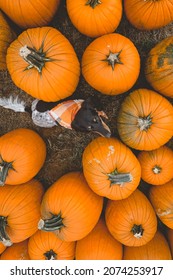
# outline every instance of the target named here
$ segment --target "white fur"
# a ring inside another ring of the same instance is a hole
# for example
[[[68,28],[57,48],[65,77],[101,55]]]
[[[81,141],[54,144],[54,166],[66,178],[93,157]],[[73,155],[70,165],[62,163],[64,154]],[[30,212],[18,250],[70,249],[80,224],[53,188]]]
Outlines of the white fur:
[[[11,96],[7,98],[6,97],[0,98],[0,106],[1,106],[7,109],[10,109],[16,112],[25,112],[25,109],[26,105],[24,101],[20,100],[18,96],[15,97]]]

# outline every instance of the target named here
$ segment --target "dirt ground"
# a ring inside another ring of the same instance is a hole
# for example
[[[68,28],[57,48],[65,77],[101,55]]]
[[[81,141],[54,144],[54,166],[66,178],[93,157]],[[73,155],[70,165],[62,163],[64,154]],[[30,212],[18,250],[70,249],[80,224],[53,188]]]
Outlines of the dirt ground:
[[[36,176],[43,184],[46,189],[61,176],[66,173],[72,171],[78,171],[82,169],[81,162],[82,154],[84,149],[90,141],[98,136],[94,133],[90,133],[86,134],[68,130],[59,126],[52,128],[40,128],[34,125],[30,117],[27,113],[16,113],[6,109],[0,108],[0,135],[2,135],[17,128],[29,128],[39,133],[46,143],[47,147],[47,157],[44,166]],[[131,90],[142,87],[150,88],[145,79],[143,71],[146,57],[148,52],[155,44],[168,36],[173,35],[173,23],[161,29],[153,31],[140,31],[131,26],[124,16],[123,17],[120,24],[116,31],[117,32],[131,39],[138,49],[141,59],[141,70],[140,75],[135,85]],[[128,92],[114,97],[104,95],[98,92],[89,86],[81,75],[80,81],[73,97],[78,98],[84,98],[84,99],[90,95],[98,95],[104,107],[104,109],[109,118],[106,122],[110,127],[113,136],[118,137],[116,125],[116,120],[118,111],[121,104]],[[71,23],[66,11],[65,0],[62,0],[58,11],[50,25],[57,28],[60,31],[69,39],[75,50],[80,61],[85,49],[93,39],[80,34]],[[21,90],[14,85],[7,71],[0,71],[0,96],[19,95],[30,104],[33,98]],[[22,31],[14,25],[12,26],[19,35]],[[167,144],[173,148],[172,140]]]

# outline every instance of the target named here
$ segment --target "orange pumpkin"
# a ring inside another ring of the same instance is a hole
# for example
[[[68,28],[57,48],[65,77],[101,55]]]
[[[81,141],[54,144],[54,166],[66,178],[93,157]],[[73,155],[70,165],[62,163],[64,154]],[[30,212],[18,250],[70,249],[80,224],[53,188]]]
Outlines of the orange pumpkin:
[[[130,196],[122,200],[109,200],[105,210],[105,214],[106,224],[109,230],[113,237],[121,243],[127,246],[141,246],[147,244],[154,236],[156,232],[157,228],[157,219],[153,208],[150,202],[144,194],[140,191],[137,188]]]
[[[157,231],[153,238],[146,244],[142,246],[136,247],[134,247],[124,246],[123,257],[124,260],[172,260],[171,252],[167,241],[164,235],[159,231]]]
[[[76,246],[76,260],[120,260],[122,259],[123,251],[122,244],[112,237],[106,226],[105,221],[101,218],[93,229],[87,236],[82,239],[77,241]]]
[[[164,184],[160,185],[152,185],[149,191],[149,198],[158,217],[162,222],[164,224],[169,228],[173,229],[173,202],[172,204],[173,198],[173,178],[172,180]]]
[[[41,219],[39,223],[38,228],[44,231],[48,231],[53,232],[62,240],[67,241],[75,241],[83,238],[93,229],[97,222],[101,214],[103,205],[103,198],[94,193],[89,187],[82,173],[78,172],[69,172],[60,178],[52,185],[49,188],[44,195],[41,205]]]
[[[60,240],[54,233],[50,232],[46,232],[38,230],[38,231],[29,238],[28,249],[29,255],[32,261],[33,260],[73,260],[75,255],[75,247],[76,243],[74,241],[72,242],[68,242]]]
[[[130,149],[125,145],[115,138],[110,138],[98,137],[88,144],[83,153],[82,160],[83,169],[84,175],[91,189],[96,193],[101,196],[103,196],[113,200],[118,200],[123,199],[127,197],[138,187],[141,177],[141,168],[139,163],[136,157]]]
[[[128,20],[133,25],[137,28],[143,30],[148,30],[157,29],[162,27],[172,22],[173,18],[173,0],[142,0],[144,1],[138,0],[124,0],[124,10]]]
[[[40,205],[43,194],[43,187],[39,181],[33,179],[33,180],[23,184],[14,186],[6,185],[0,188],[0,239],[2,243],[6,246],[10,246],[14,243],[20,242],[28,238],[37,231],[37,225],[40,218]]]
[[[1,260],[30,260],[30,258],[28,252],[28,239],[25,240],[21,242],[17,243],[16,243],[11,246],[6,248],[6,250],[2,253],[1,258]]]
[[[15,85],[34,97],[46,101],[57,101],[65,98],[71,95],[75,90],[79,80],[80,70],[78,58],[71,44],[65,36],[55,28],[51,27],[38,27],[29,29],[21,33],[16,40],[11,43],[7,51],[7,57],[6,61],[8,70]]]
[[[23,128],[19,128],[7,133],[0,137],[0,184],[1,186],[5,184],[13,185],[25,183],[34,177],[39,171],[43,165],[45,161],[46,155],[46,145],[42,138],[37,133],[30,129]]]
[[[7,14],[12,21],[22,28],[34,27],[47,25],[53,18],[59,6],[60,0],[50,0],[52,1],[46,0],[2,0],[0,4],[0,8]]]
[[[161,146],[160,148],[150,151],[141,151],[138,155],[138,159],[140,163],[141,167],[141,176],[144,181],[150,184],[156,185],[160,185],[165,183],[169,181],[173,178],[172,169],[173,171],[173,153],[172,149],[166,146]]]
[[[173,75],[172,71],[173,65],[172,55],[173,51],[173,36],[171,36],[164,39],[151,49],[147,57],[145,64],[145,75],[147,80],[152,87],[157,91],[166,96],[173,98]],[[172,10],[173,12],[173,7]]]
[[[173,229],[167,228],[166,236],[168,241],[169,246],[171,251],[172,257],[173,259]]]
[[[2,254],[2,253],[6,248],[6,247],[1,241],[0,244],[0,254]]]
[[[73,24],[77,29],[78,31],[87,36],[92,37],[97,37],[106,34],[114,32],[118,26],[120,22],[122,15],[122,0],[101,0],[103,1],[97,0],[67,0],[66,2],[68,15]]]
[[[140,69],[140,59],[138,51],[130,39],[120,34],[113,33],[104,35],[94,40],[85,50],[82,57],[82,73],[84,77],[88,84],[98,91],[105,94],[110,95],[117,95],[125,92],[129,90],[135,83],[138,77]]]
[[[16,36],[14,32],[12,30],[7,21],[5,16],[4,15],[0,9],[0,70],[6,70],[7,66],[6,63],[6,55],[7,49],[12,41],[16,38]]]
[[[118,115],[117,120],[117,127],[119,135],[121,139],[124,143],[132,148],[139,150],[153,150],[158,148],[168,142],[171,138],[173,134],[173,107],[171,103],[165,98],[156,92],[146,89],[141,88],[133,91],[126,97],[121,105]]]

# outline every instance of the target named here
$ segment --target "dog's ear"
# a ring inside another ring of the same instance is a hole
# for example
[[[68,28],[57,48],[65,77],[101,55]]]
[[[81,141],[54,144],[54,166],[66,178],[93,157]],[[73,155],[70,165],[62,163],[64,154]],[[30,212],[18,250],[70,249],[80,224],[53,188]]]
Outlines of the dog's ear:
[[[99,110],[99,111],[103,110],[103,108],[99,98],[95,96],[91,96],[89,97],[82,103],[82,107],[88,109],[92,109]]]

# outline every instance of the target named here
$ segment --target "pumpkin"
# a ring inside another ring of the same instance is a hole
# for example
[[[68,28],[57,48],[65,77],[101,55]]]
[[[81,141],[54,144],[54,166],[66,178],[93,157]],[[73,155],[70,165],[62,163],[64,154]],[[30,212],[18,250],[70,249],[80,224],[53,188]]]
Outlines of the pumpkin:
[[[25,240],[21,242],[17,243],[16,243],[11,246],[6,248],[6,250],[2,253],[1,258],[1,260],[30,260],[30,258],[28,252],[28,239]]]
[[[132,148],[139,150],[153,150],[158,148],[168,142],[171,138],[173,134],[173,108],[171,103],[165,98],[156,92],[148,89],[141,88],[131,92],[123,101],[120,107],[117,118],[117,127],[119,135],[122,141],[127,145]]]
[[[141,246],[147,244],[154,236],[156,232],[157,228],[157,219],[153,208],[150,202],[146,196],[137,188],[130,196],[124,199],[120,200],[109,200],[106,206],[105,213],[106,224],[110,232],[114,238],[124,245],[129,246]]]
[[[2,253],[6,248],[6,247],[1,241],[0,244],[0,254],[2,254]]]
[[[130,23],[137,28],[143,30],[149,30],[158,29],[163,27],[172,22],[173,18],[173,0],[124,0],[124,8],[125,14]]]
[[[50,232],[46,232],[38,230],[36,230],[38,231],[29,238],[28,249],[29,255],[32,261],[33,260],[73,260],[75,255],[75,247],[76,243],[74,241],[72,242],[68,242],[60,240],[54,233]]]
[[[66,0],[67,11],[70,19],[73,24],[79,32],[87,36],[92,37],[98,37],[102,35],[114,32],[118,26],[120,22],[122,15],[122,0],[101,0],[103,1],[97,0]]]
[[[6,61],[8,70],[15,85],[33,97],[49,102],[63,99],[71,95],[76,89],[79,79],[80,72],[79,61],[72,45],[64,35],[56,29],[52,27],[39,27],[37,28],[31,28],[24,31],[18,36],[18,38],[11,43],[7,51],[7,56]]]
[[[138,187],[141,177],[141,168],[139,162],[136,157],[130,149],[116,138],[110,138],[98,137],[90,142],[83,152],[82,160],[83,172],[86,179],[91,189],[96,193],[101,196],[114,200],[118,200],[123,199],[127,197]]]
[[[103,205],[103,198],[94,193],[89,187],[82,173],[77,171],[75,172],[70,172],[66,174],[61,177],[52,185],[48,189],[45,193],[42,200],[41,207],[41,218],[38,225],[38,228],[44,231],[54,232],[57,237],[64,241],[75,241],[83,238],[93,229],[97,222],[101,214],[102,209]]]
[[[142,246],[136,247],[124,246],[123,255],[123,260],[172,260],[171,252],[169,246],[169,245],[164,235],[159,231],[157,231],[153,238],[146,244]]]
[[[168,182],[164,184],[160,185],[152,185],[149,191],[149,198],[158,217],[162,222],[165,225],[169,228],[173,229],[173,202],[172,204],[173,198],[173,179]]]
[[[52,1],[46,0],[2,0],[0,4],[0,8],[5,12],[12,21],[22,28],[26,29],[27,28],[31,27],[44,26],[48,24],[53,18],[59,6],[60,0],[50,0]]]
[[[0,137],[0,184],[1,186],[5,184],[13,185],[20,184],[24,183],[32,179],[39,171],[42,167],[45,161],[46,155],[46,145],[45,143],[38,133],[30,129],[23,128],[19,128],[11,131],[7,133]]]
[[[151,49],[147,56],[144,69],[145,69],[145,76],[150,85],[157,91],[164,95],[165,96],[173,98],[173,75],[172,71],[173,65],[173,36],[169,36],[158,43]],[[173,0],[172,3],[173,5]]]
[[[6,186],[0,188],[0,241],[6,246],[10,246],[14,243],[22,242],[24,240],[28,238],[37,231],[37,225],[40,218],[40,205],[44,190],[42,185],[38,180],[33,179],[28,182],[23,184],[13,186],[9,185],[4,185]]]
[[[135,83],[139,75],[140,67],[140,59],[138,51],[130,39],[120,34],[113,33],[101,36],[90,43],[88,47],[85,50],[82,57],[82,73],[87,83],[92,87],[98,91],[104,94],[111,95],[117,95],[125,92],[129,90]]]
[[[172,257],[173,259],[173,229],[167,228],[166,236],[168,241],[169,246],[171,251]]]
[[[16,38],[16,36],[14,32],[12,30],[7,21],[5,16],[1,10],[0,11],[0,70],[6,70],[7,66],[6,65],[6,55],[7,49],[12,41]]]
[[[91,232],[86,236],[82,239],[77,241],[76,246],[76,260],[121,260],[123,255],[123,251],[122,244],[112,237],[106,226],[105,221],[101,217],[98,222]]]

